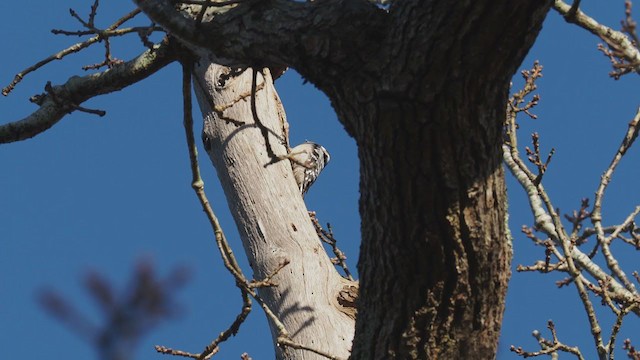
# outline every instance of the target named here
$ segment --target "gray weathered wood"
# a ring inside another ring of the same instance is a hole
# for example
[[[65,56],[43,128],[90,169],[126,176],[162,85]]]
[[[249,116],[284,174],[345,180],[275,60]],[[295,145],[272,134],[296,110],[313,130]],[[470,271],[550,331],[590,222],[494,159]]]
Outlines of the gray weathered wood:
[[[216,169],[241,236],[255,279],[261,279],[272,273],[285,260],[291,262],[275,276],[276,287],[259,289],[259,293],[284,324],[294,341],[347,359],[353,338],[354,320],[339,310],[336,298],[345,283],[328,258],[311,222],[304,202],[296,186],[289,161],[285,160],[266,166],[270,162],[264,137],[254,121],[250,104],[252,70],[248,69],[238,77],[230,77],[221,87],[221,77],[227,77],[230,68],[201,61],[194,74],[196,93],[204,118],[204,130],[205,146]],[[286,121],[282,105],[272,83],[270,75],[265,70],[265,77],[259,74],[256,101],[259,119],[270,130],[269,141],[276,155],[285,155],[287,151],[283,139],[283,127]],[[276,348],[277,357],[291,359],[318,359],[323,358],[307,351]],[[226,108],[223,112],[211,110],[212,103],[219,109]],[[272,336],[277,339],[277,329],[271,326]],[[233,120],[226,122],[221,116]]]

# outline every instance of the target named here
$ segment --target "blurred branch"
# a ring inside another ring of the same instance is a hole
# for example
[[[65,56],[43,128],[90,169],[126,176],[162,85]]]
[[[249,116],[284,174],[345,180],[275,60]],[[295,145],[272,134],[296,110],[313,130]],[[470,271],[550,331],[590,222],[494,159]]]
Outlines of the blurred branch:
[[[69,302],[51,290],[45,290],[41,293],[39,298],[43,308],[63,323],[72,331],[93,345],[102,359],[121,360],[133,358],[134,350],[140,339],[153,329],[162,320],[175,314],[177,310],[174,300],[177,290],[185,284],[187,277],[184,269],[176,269],[163,279],[158,279],[150,263],[140,261],[126,289],[121,295],[115,292],[107,280],[97,273],[91,271],[86,278],[85,287],[99,307],[107,321],[102,325],[91,324],[88,318],[75,309]]]

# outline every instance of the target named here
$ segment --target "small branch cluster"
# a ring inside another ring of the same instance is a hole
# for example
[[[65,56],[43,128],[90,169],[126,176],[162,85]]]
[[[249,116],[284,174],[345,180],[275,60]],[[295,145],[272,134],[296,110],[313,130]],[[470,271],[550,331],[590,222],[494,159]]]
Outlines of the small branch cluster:
[[[515,133],[518,128],[517,119],[517,115],[522,112],[526,114],[533,119],[537,119],[537,116],[529,111],[531,109],[537,105],[540,99],[539,95],[535,94],[528,98],[537,88],[536,80],[542,76],[542,66],[536,60],[532,69],[520,71],[525,83],[523,88],[517,92],[509,99],[506,114],[506,119],[504,129],[504,141],[513,148],[517,148],[517,143],[511,143],[518,140]]]
[[[535,94],[529,99],[526,98],[537,89],[536,81],[543,76],[542,71],[543,67],[535,60],[532,70],[522,70],[521,75],[525,81],[523,88],[515,93],[509,100],[510,109],[507,113],[516,113],[523,112],[533,119],[537,119],[536,115],[532,114],[529,110],[537,105],[540,99],[539,95]]]
[[[527,194],[534,217],[534,227],[523,226],[522,231],[533,243],[544,248],[544,259],[528,266],[519,265],[517,271],[536,271],[542,273],[558,271],[569,275],[556,283],[558,287],[575,285],[590,324],[596,348],[600,359],[612,359],[616,340],[624,319],[630,312],[640,316],[640,296],[634,283],[621,268],[610,246],[615,239],[632,245],[637,249],[639,233],[634,221],[640,212],[640,206],[636,207],[621,224],[610,226],[603,226],[602,208],[603,196],[616,168],[635,140],[640,130],[640,109],[628,125],[628,129],[610,164],[601,178],[592,208],[588,198],[581,199],[579,208],[570,214],[565,214],[564,218],[570,225],[570,232],[565,226],[562,218],[542,184],[542,176],[546,172],[554,150],[549,153],[543,162],[540,149],[540,134],[534,133],[532,137],[532,149],[526,148],[527,159],[538,170],[533,172],[521,157],[517,147],[516,120],[518,113],[523,112],[535,119],[529,111],[538,103],[539,97],[533,95],[531,101],[524,100],[536,89],[535,82],[541,75],[541,66],[536,62],[532,70],[522,72],[525,82],[524,88],[512,96],[507,107],[503,153],[505,163]],[[552,322],[548,326],[552,333],[552,341],[545,340],[534,333],[541,347],[541,351],[527,352],[520,348],[512,347],[512,351],[524,357],[555,354],[559,351],[572,353],[582,360],[579,350],[559,342]],[[591,296],[599,297],[602,305],[607,307],[617,317],[606,344]],[[587,256],[580,248],[592,237],[596,237],[596,245]],[[595,263],[594,256],[599,253],[604,259],[604,264]],[[584,226],[588,219],[593,227]]]
[[[555,149],[553,147],[548,154],[546,159],[543,163],[541,159],[540,148],[540,138],[538,133],[534,132],[532,135],[532,142],[534,149],[532,150],[527,146],[525,149],[528,159],[532,164],[536,166],[538,170],[538,174],[534,182],[537,184],[542,180],[542,177],[546,171],[554,153],[555,153]]]
[[[638,72],[640,64],[637,59],[629,58],[626,54],[625,48],[609,37],[600,35],[601,39],[606,42],[606,47],[602,44],[598,44],[598,48],[610,61],[614,70],[609,74],[616,80],[622,76],[634,72]],[[636,23],[631,16],[632,4],[631,0],[627,0],[625,3],[625,19],[621,21],[622,28],[621,32],[629,38],[632,46],[635,47],[636,52],[638,49],[638,36],[636,30]]]
[[[622,31],[617,31],[601,24],[578,9],[579,5],[579,1],[575,1],[571,7],[561,0],[555,0],[554,9],[563,16],[567,22],[573,23],[599,37],[606,44],[599,44],[598,48],[604,55],[608,57],[612,65],[613,70],[608,74],[616,80],[625,75],[631,73],[640,73],[640,53],[638,37],[636,30],[637,25],[631,15],[632,4],[631,0],[625,0],[625,19],[621,21]]]
[[[103,61],[90,65],[84,66],[83,70],[98,69],[106,66],[109,68],[123,63],[122,60],[116,59],[112,55],[110,38],[119,37],[136,32],[145,46],[150,49],[153,45],[148,38],[150,34],[156,31],[163,31],[159,27],[152,25],[144,27],[137,27],[121,28],[121,26],[141,13],[140,9],[136,9],[123,16],[105,29],[96,28],[95,21],[99,4],[99,0],[95,0],[91,8],[90,13],[86,21],[81,18],[76,11],[70,8],[70,15],[77,20],[87,30],[70,31],[53,29],[52,33],[57,35],[78,36],[88,36],[93,35],[89,39],[75,44],[52,55],[27,68],[16,74],[12,82],[2,89],[2,95],[7,96],[26,75],[37,70],[47,64],[55,60],[60,60],[71,54],[79,52],[96,43],[103,42],[105,49],[105,57]]]

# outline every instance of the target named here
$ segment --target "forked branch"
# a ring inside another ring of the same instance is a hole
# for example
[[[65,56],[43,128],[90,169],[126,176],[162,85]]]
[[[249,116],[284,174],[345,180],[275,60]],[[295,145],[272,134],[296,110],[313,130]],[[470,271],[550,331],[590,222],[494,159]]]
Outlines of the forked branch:
[[[535,81],[540,75],[541,67],[536,63],[532,71],[523,71],[525,82],[524,89],[515,93],[508,103],[505,128],[505,141],[503,154],[505,163],[527,193],[534,218],[534,228],[523,227],[523,233],[537,245],[545,247],[545,258],[530,266],[519,266],[517,271],[536,271],[544,273],[555,271],[560,271],[570,275],[565,280],[558,282],[558,286],[573,284],[577,290],[589,322],[597,351],[600,359],[612,359],[615,342],[624,317],[632,312],[639,316],[640,298],[634,285],[620,267],[609,246],[614,239],[620,238],[622,232],[629,232],[632,238],[637,235],[634,220],[640,212],[639,206],[619,225],[606,227],[602,226],[602,215],[601,210],[604,192],[617,166],[637,137],[640,120],[640,108],[632,121],[609,167],[602,176],[591,211],[588,210],[589,204],[588,199],[582,199],[580,209],[565,217],[572,225],[571,233],[567,232],[557,209],[542,184],[542,176],[547,169],[550,157],[544,162],[540,153],[539,134],[533,134],[533,150],[527,149],[528,160],[538,169],[537,174],[530,170],[526,162],[521,159],[517,146],[517,114],[523,112],[534,118],[529,111],[538,103],[539,97],[533,95],[533,100],[526,102],[525,97],[530,96],[535,88]],[[581,358],[580,350],[561,344],[558,340],[551,322],[549,327],[553,335],[553,342],[539,340],[541,351],[527,352],[520,348],[512,347],[512,351],[525,357],[554,354],[558,351],[570,352]],[[600,297],[616,316],[617,320],[606,343],[603,338],[602,331],[590,293]],[[579,248],[588,237],[595,235],[599,244],[588,257]],[[592,259],[599,247],[606,262],[606,270]],[[583,222],[590,218],[594,226],[594,229],[583,229]],[[534,234],[534,230],[546,235],[548,239],[540,238]]]

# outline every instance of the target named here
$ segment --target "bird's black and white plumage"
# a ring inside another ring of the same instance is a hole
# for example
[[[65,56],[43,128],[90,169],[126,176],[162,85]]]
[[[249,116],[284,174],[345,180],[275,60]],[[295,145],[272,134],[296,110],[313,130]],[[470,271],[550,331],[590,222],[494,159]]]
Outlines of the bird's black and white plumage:
[[[324,147],[316,143],[307,141],[291,149],[290,156],[294,177],[301,193],[304,195],[317,178],[330,159],[330,155]]]

